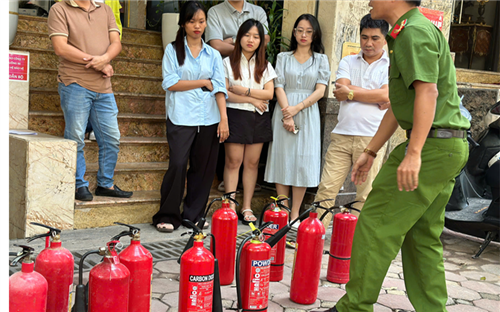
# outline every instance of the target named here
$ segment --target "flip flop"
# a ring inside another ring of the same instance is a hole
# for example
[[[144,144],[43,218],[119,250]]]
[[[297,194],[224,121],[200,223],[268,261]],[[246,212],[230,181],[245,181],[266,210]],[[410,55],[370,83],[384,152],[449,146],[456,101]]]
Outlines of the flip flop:
[[[253,213],[252,209],[248,208],[246,209],[244,209],[237,213],[238,214],[238,218],[242,221],[242,224],[247,225],[251,224],[250,223],[250,222],[255,223],[257,222],[257,219]],[[245,212],[250,212],[253,214],[249,215],[244,215]],[[254,220],[250,220],[252,217],[256,219]]]
[[[171,224],[169,223],[165,223],[161,222],[163,223],[158,223],[156,226],[157,231],[166,233],[170,233],[173,232],[174,228],[175,227]]]
[[[292,249],[296,249],[296,246],[295,241],[286,241],[286,248]]]

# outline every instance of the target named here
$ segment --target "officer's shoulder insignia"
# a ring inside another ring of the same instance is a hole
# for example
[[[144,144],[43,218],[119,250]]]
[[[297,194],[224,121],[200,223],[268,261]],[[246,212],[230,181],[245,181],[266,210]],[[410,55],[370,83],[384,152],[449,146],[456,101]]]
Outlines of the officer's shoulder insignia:
[[[393,39],[397,39],[396,38],[404,28],[407,24],[407,19],[406,19],[402,21],[400,25],[396,24],[393,29],[390,35]]]

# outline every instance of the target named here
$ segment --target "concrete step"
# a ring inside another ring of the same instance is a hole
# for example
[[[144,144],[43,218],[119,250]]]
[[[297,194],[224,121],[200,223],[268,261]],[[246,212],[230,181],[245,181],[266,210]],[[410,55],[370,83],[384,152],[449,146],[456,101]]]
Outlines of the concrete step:
[[[152,94],[163,95],[166,93],[162,88],[162,78],[160,77],[127,75],[115,74],[111,79],[111,81],[113,92],[125,92],[139,94]],[[34,88],[57,89],[58,87],[57,75],[58,73],[57,69],[37,68],[30,68],[30,87]]]
[[[118,116],[119,129],[122,137],[130,136],[135,137],[141,136],[144,137],[165,137],[166,133],[166,119],[165,115],[126,114],[124,113],[119,113]],[[64,126],[65,128],[64,118],[62,112],[30,111],[29,114],[29,121],[28,125],[29,129],[57,136],[64,136]]]
[[[119,112],[127,114],[132,114],[165,115],[165,95],[147,94],[140,94],[125,92],[114,92],[115,98]],[[51,88],[30,88],[30,92],[29,111],[62,112],[60,104],[60,98],[57,89]]]
[[[169,159],[169,146],[166,138],[155,137],[151,138],[145,137],[122,137],[120,140],[120,150],[118,156],[118,163],[140,163],[138,164],[149,162],[162,162]],[[98,163],[98,153],[99,149],[96,141],[85,140],[84,154],[87,163]]]
[[[10,48],[13,50],[21,50],[35,48],[47,50],[53,50],[52,44],[47,33],[41,33],[30,31],[18,30],[14,42]],[[163,56],[163,47],[160,45],[154,45],[122,42],[122,50],[119,55],[120,56],[131,58],[136,58],[157,60],[161,60]]]
[[[154,77],[162,77],[161,66],[161,60],[142,59],[134,58],[129,58],[121,56],[117,56],[111,63],[114,69],[115,74]],[[51,50],[35,48],[23,48],[23,50],[30,53],[30,68],[35,68],[58,69],[59,63],[59,57]]]
[[[123,28],[122,43],[131,43],[153,45],[162,45],[161,32],[153,31],[142,30],[129,28]],[[36,17],[24,15],[19,15],[18,27],[18,31],[25,31],[36,32],[48,35],[47,17]]]
[[[154,191],[136,191],[132,197],[127,199],[109,197],[95,196],[93,201],[87,202],[75,201],[74,229],[92,228],[110,226],[117,220],[121,222],[129,224],[144,223],[151,223],[153,215],[159,210],[160,202],[160,191],[152,190]],[[252,199],[252,208],[256,216],[260,214],[265,205],[273,200],[269,199],[275,192],[267,190],[263,190],[255,193]],[[220,197],[223,193],[218,191],[214,182],[207,205],[214,199]],[[212,206],[208,216],[211,217],[214,211],[220,207],[220,202],[215,202]],[[235,200],[242,201],[242,194],[238,194]],[[117,183],[121,189],[123,187]]]
[[[75,201],[74,222],[74,229],[96,228],[114,225],[113,223],[117,221],[128,224],[145,223],[151,223],[153,215],[158,211],[160,202],[160,191],[154,190],[152,191],[135,191],[131,198],[118,198],[98,196],[94,196],[93,201]],[[124,189],[120,184],[120,188]]]
[[[159,190],[163,179],[163,177],[168,168],[168,160],[161,162],[119,163],[118,162],[115,168],[114,179],[114,183],[119,186],[122,190],[131,191],[146,191]],[[87,162],[87,168],[85,178],[89,183],[89,191],[94,192],[97,186],[96,175],[99,168],[98,163],[91,163]]]

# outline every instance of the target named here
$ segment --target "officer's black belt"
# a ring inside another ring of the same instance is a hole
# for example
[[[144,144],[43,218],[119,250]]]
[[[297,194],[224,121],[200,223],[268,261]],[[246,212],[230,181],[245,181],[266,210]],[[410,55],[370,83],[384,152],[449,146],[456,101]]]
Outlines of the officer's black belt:
[[[427,138],[439,138],[443,139],[454,138],[466,138],[466,131],[464,130],[443,129],[439,129],[431,128],[428,135],[427,134]],[[410,129],[411,130],[406,130],[406,135],[408,139],[410,138],[412,130]]]

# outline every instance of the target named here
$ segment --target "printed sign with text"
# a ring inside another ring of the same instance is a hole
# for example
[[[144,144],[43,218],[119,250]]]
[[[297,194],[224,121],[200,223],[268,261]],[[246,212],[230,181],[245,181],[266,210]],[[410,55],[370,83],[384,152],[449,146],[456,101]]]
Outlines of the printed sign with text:
[[[13,54],[9,53],[9,80],[28,81],[29,56],[30,55],[18,54]]]

